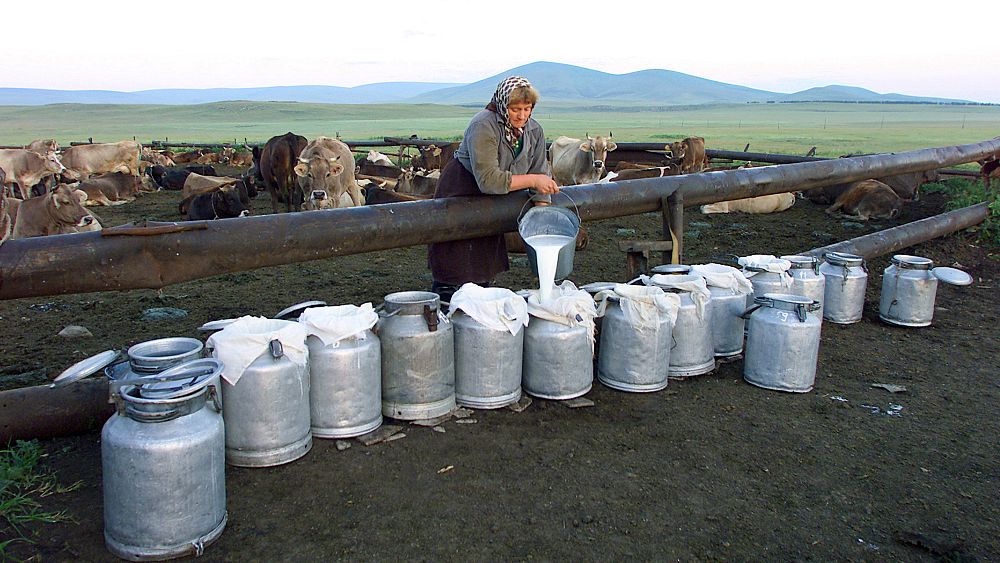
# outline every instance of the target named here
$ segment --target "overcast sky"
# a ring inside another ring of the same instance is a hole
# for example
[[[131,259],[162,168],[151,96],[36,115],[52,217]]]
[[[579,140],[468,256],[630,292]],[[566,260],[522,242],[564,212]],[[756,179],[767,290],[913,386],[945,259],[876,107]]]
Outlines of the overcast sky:
[[[4,2],[0,42],[0,87],[135,90],[162,88],[242,87],[313,84],[347,86],[389,81],[472,82],[526,63],[542,60],[572,64],[616,74],[654,68],[674,70],[714,80],[779,92],[792,92],[816,86],[844,84],[876,91],[1000,103],[1000,45],[995,36],[996,1],[975,0],[955,3],[840,0],[836,2],[728,2],[625,1],[593,2],[442,0],[239,1],[160,2],[113,0],[50,0],[46,2]]]

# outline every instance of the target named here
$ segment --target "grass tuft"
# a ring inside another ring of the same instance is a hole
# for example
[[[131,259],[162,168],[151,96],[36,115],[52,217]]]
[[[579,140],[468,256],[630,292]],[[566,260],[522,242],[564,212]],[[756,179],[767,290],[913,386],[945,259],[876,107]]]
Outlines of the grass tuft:
[[[983,202],[990,202],[989,212],[985,221],[978,228],[979,238],[981,242],[1000,247],[1000,200],[995,189],[988,192],[980,181],[975,181],[963,178],[951,178],[938,183],[927,184],[920,188],[926,193],[943,193],[950,199],[945,207],[949,210],[959,209]]]

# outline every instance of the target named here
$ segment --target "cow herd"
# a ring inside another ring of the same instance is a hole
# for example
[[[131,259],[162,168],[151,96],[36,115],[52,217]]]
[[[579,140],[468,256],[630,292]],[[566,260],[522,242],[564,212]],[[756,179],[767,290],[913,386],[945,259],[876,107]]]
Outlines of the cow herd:
[[[4,188],[0,203],[0,240],[102,229],[99,218],[85,207],[128,203],[142,193],[163,189],[182,191],[178,214],[187,221],[247,216],[259,191],[268,192],[273,213],[306,211],[427,199],[434,195],[441,168],[452,159],[459,143],[422,144],[405,169],[374,149],[356,162],[350,147],[338,139],[322,136],[310,140],[290,132],[270,138],[262,147],[225,148],[220,152],[194,150],[186,152],[154,151],[134,141],[74,146],[61,150],[54,140],[37,140],[22,149],[0,149],[0,182]],[[611,135],[590,137],[589,133],[582,139],[561,136],[552,141],[547,159],[558,185],[605,184],[628,180],[713,171],[706,156],[704,137],[690,137],[665,145],[663,152],[619,151]],[[827,205],[827,213],[863,220],[897,217],[906,201],[916,200],[921,184],[938,180],[938,173],[929,171],[812,189],[800,194],[815,203]],[[779,194],[702,206],[702,213],[771,213],[786,210],[798,199],[792,194]],[[248,170],[239,177],[218,177],[213,165],[219,163]],[[984,183],[1000,175],[997,159],[981,162]]]

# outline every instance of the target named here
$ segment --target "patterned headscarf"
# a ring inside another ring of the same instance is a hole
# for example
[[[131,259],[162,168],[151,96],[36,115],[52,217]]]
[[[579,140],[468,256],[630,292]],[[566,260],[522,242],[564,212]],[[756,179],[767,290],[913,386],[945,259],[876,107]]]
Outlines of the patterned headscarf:
[[[487,108],[498,114],[504,127],[504,134],[506,142],[513,148],[523,132],[522,128],[517,128],[512,126],[509,120],[508,113],[508,106],[510,99],[510,95],[515,89],[525,87],[530,87],[531,85],[527,79],[519,76],[512,76],[503,80],[498,86],[490,103]]]

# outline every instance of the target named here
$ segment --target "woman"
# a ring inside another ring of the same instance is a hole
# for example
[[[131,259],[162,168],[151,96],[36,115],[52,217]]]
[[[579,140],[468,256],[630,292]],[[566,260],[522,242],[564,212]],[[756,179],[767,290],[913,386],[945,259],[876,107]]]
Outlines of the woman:
[[[547,197],[560,190],[551,176],[546,156],[543,128],[530,116],[540,96],[526,78],[514,76],[503,80],[498,86],[490,103],[471,120],[453,160],[444,166],[434,198],[497,195],[528,189]],[[432,291],[439,294],[443,301],[449,301],[455,290],[465,283],[473,282],[483,286],[491,285],[496,275],[510,269],[503,233],[471,239],[430,244],[428,260],[433,279]]]

